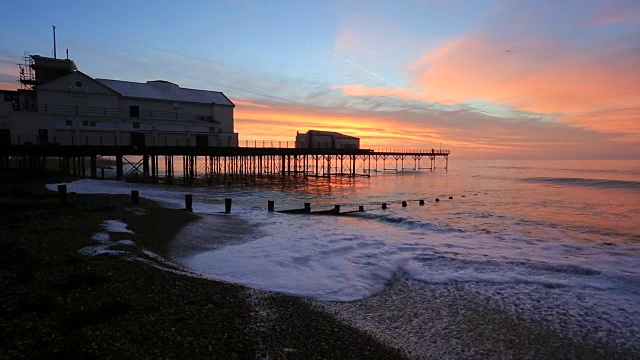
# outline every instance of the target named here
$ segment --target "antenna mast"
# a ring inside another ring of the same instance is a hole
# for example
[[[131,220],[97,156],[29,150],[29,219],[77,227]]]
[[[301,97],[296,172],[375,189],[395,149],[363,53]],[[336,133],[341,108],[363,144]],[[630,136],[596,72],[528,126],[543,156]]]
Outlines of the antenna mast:
[[[53,30],[53,43],[54,59],[58,58],[57,57],[56,50],[56,35],[55,31],[56,27],[55,25],[52,26]]]

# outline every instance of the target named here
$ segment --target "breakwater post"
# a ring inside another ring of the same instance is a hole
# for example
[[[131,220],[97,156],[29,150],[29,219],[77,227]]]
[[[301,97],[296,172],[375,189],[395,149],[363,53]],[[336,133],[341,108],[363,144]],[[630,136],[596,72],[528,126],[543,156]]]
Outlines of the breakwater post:
[[[402,207],[407,207],[407,202],[406,201],[402,201]]]
[[[334,213],[336,214],[340,214],[340,205],[334,205]]]
[[[231,213],[232,201],[232,199],[230,198],[225,198],[225,211],[223,211],[227,214]]]
[[[382,209],[387,209],[387,203],[382,203]]]
[[[311,211],[311,204],[309,203],[304,203],[304,209],[306,213],[310,213]]]
[[[274,212],[274,201],[270,200],[268,202],[268,211],[270,212]]]
[[[364,206],[360,205],[362,206],[359,206],[359,210],[357,211],[361,212],[364,212]]]
[[[425,201],[422,199],[419,200],[419,205],[425,205]]]
[[[139,202],[139,191],[137,190],[131,190],[131,201],[133,205],[137,205]]]
[[[58,191],[58,195],[62,204],[65,205],[66,205],[66,201],[67,189],[66,184],[60,184],[62,185],[58,185],[57,189]]]
[[[185,210],[189,212],[193,212],[192,205],[193,194],[185,194]]]

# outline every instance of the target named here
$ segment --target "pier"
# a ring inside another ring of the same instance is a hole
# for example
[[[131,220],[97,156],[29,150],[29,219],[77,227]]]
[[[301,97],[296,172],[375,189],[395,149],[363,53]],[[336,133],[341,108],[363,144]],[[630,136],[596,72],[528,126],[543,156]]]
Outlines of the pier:
[[[189,183],[201,178],[209,182],[223,182],[273,177],[285,179],[293,177],[368,177],[376,173],[448,169],[449,150],[380,150],[358,149],[320,149],[271,147],[148,146],[56,145],[52,144],[16,144],[12,145],[0,145],[0,167],[10,167],[28,170],[56,170],[63,174],[94,178],[105,178],[105,167],[98,166],[98,160],[108,161],[115,170],[114,176],[106,176],[114,179],[136,178],[151,182],[179,180]]]

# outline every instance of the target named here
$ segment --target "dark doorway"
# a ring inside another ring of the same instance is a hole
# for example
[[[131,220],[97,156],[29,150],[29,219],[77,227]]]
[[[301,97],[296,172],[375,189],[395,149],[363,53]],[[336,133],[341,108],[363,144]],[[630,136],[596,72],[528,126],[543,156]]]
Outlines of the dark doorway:
[[[48,143],[48,130],[46,129],[39,129],[38,132],[38,143],[40,144],[44,144]]]
[[[196,138],[196,147],[208,147],[208,136],[206,135],[197,135]]]
[[[145,133],[133,132],[131,134],[130,140],[131,146],[134,146],[141,147],[145,146]]]
[[[9,129],[0,129],[0,145],[9,145],[11,144],[11,140],[10,131]]]

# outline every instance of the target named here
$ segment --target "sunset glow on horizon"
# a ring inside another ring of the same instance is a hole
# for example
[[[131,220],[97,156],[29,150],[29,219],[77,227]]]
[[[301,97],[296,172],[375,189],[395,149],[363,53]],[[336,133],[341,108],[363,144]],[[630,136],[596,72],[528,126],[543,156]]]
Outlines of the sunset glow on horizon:
[[[363,148],[419,149],[447,148],[457,157],[488,158],[640,158],[640,1],[630,0],[602,1],[466,1],[448,0],[384,2],[380,1],[277,2],[271,3],[249,0],[232,0],[217,2],[199,1],[185,9],[169,1],[97,4],[65,1],[59,6],[35,6],[33,13],[24,14],[16,3],[6,4],[0,23],[0,89],[17,89],[18,66],[25,50],[45,56],[51,56],[51,24],[57,26],[59,56],[67,49],[80,70],[93,77],[137,81],[165,79],[183,87],[222,91],[236,104],[234,115],[241,146],[251,140],[294,141],[296,133],[314,129],[340,132],[361,138]],[[175,17],[178,6],[183,13]]]

